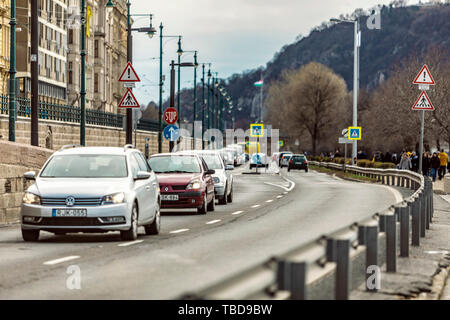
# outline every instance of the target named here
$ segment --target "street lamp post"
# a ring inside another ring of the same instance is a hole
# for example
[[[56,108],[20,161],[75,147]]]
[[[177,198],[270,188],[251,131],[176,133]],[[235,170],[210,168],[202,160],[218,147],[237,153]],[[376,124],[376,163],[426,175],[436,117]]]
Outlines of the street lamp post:
[[[31,146],[39,146],[38,125],[39,101],[39,92],[38,88],[39,82],[38,56],[39,36],[39,26],[38,19],[39,15],[38,10],[38,5],[37,1],[31,1],[31,46],[30,50],[31,56],[30,62],[31,66]]]
[[[180,110],[180,97],[181,87],[180,89],[181,83],[181,66],[180,68],[181,60],[181,56],[183,53],[183,51],[181,47],[181,41],[182,37],[180,36],[179,35],[178,46],[178,51],[177,49],[178,56],[178,76],[177,83],[178,81],[177,89],[178,87],[177,104],[177,108],[180,126],[181,128],[181,122],[182,122]]]
[[[161,22],[160,27],[160,65],[159,84],[160,88],[159,89],[159,124],[158,129],[159,127],[158,134],[158,153],[162,153],[162,143],[163,145],[162,139],[163,125],[162,121],[163,113],[163,88],[164,84],[163,77],[163,38],[179,38],[180,36],[163,35],[163,25]],[[169,106],[174,107],[174,103]]]
[[[193,149],[195,149],[195,127],[196,115],[197,109],[196,111],[197,103],[197,68],[198,64],[197,59],[197,51],[195,51],[194,58],[194,62],[195,66],[194,69],[194,92],[193,111],[193,122],[192,133]]]
[[[11,0],[10,28],[10,68],[9,75],[10,73],[9,86],[9,141],[15,142],[15,127],[16,105],[16,48],[16,0]]]
[[[205,64],[203,64],[202,67],[202,80],[201,78],[202,84],[202,149],[203,151],[205,147],[204,142],[204,135],[205,129],[204,131],[205,123]]]
[[[358,94],[359,88],[359,65],[360,43],[361,35],[359,23],[359,19],[351,20],[331,19],[332,22],[336,22],[353,23],[354,25],[354,63],[353,86],[353,126],[357,127],[358,120],[357,113]],[[352,149],[352,164],[355,165],[355,160],[357,157],[357,140],[354,139]]]

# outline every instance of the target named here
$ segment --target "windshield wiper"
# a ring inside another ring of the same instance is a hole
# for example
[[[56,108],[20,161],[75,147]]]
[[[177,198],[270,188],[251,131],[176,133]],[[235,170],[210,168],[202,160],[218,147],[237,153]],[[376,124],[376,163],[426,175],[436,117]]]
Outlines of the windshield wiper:
[[[163,173],[195,173],[193,172],[179,170],[175,170],[173,171],[167,171]]]

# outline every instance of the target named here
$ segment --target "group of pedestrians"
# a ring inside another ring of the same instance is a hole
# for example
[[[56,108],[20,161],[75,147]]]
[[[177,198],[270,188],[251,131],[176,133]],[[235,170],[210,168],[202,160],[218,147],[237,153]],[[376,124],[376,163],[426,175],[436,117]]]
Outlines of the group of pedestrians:
[[[425,176],[432,177],[434,183],[438,177],[440,181],[446,174],[447,169],[450,169],[449,156],[442,148],[441,152],[435,152],[431,154],[430,152],[424,152],[422,156],[422,171]],[[410,170],[415,172],[419,172],[420,161],[419,156],[414,152],[409,152],[403,151],[400,158],[397,168],[401,170]]]

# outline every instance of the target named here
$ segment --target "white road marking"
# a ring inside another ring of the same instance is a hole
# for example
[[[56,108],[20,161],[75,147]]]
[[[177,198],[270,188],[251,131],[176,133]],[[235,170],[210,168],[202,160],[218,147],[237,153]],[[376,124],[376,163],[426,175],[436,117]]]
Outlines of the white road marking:
[[[295,187],[296,183],[295,185],[295,182],[288,179],[284,177],[281,177],[292,185],[287,189],[288,192],[292,191]]]
[[[175,234],[185,232],[190,230],[188,229],[178,229],[180,230],[175,230],[170,232],[171,234]]]
[[[440,254],[445,255],[450,253],[449,251],[441,250],[437,250],[439,251],[425,251],[425,253],[430,254]]]
[[[233,215],[238,215],[244,212],[245,211],[237,211],[233,213],[231,214]]]
[[[217,223],[221,221],[220,219],[216,219],[218,220],[213,220],[205,223],[207,224],[208,225],[209,225]]]
[[[260,207],[259,203],[258,205],[255,205],[250,208],[256,208]]]
[[[270,199],[272,200],[268,200],[265,202],[270,203],[274,201],[275,200]]]
[[[287,191],[288,189],[289,191],[288,187],[283,186],[268,182],[264,182],[265,184],[281,188]]]
[[[284,198],[282,197],[284,196],[280,195],[276,197],[279,199]]]
[[[136,240],[134,241],[128,242],[119,244],[118,246],[121,247],[125,247],[140,243],[141,243],[145,240]]]
[[[81,257],[79,256],[69,256],[65,257],[53,260],[48,261],[43,263],[45,265],[54,265],[65,262],[73,260],[78,259]]]
[[[401,193],[397,190],[394,188],[390,186],[386,186],[384,185],[382,186],[390,190],[393,194],[395,198],[396,203],[399,203],[403,201],[403,197]]]

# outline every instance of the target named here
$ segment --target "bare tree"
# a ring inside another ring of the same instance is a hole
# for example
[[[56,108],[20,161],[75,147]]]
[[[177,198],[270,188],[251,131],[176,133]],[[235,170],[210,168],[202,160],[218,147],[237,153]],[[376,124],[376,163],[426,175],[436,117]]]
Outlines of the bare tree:
[[[280,81],[270,85],[266,103],[269,107],[269,116],[272,123],[279,126],[283,132],[300,135],[305,132],[310,136],[312,151],[315,155],[321,138],[325,142],[331,135],[336,141],[340,130],[338,118],[346,111],[344,100],[347,94],[347,90],[345,82],[341,77],[335,74],[332,70],[321,64],[313,62],[297,70],[284,72]]]

